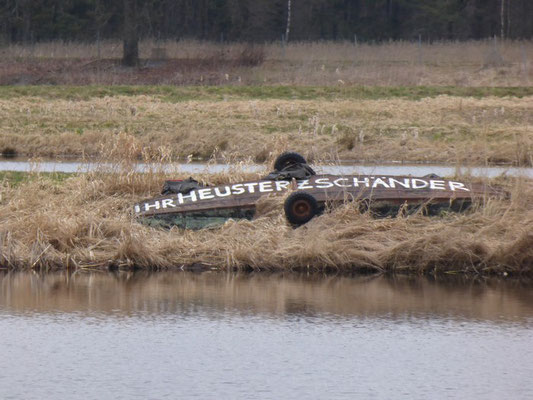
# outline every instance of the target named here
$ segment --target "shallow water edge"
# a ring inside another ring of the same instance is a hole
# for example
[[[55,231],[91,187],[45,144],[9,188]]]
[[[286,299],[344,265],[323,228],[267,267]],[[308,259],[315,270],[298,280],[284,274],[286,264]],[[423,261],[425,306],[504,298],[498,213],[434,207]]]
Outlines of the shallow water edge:
[[[319,268],[306,266],[294,267],[289,269],[279,268],[245,266],[241,267],[221,267],[203,263],[180,264],[172,267],[159,267],[155,266],[147,268],[128,264],[114,264],[76,267],[71,265],[45,267],[39,266],[30,266],[23,268],[0,267],[0,274],[11,273],[26,273],[47,274],[65,273],[70,274],[76,273],[145,274],[176,273],[207,274],[211,273],[220,274],[263,274],[267,276],[275,274],[288,274],[329,277],[342,277],[353,278],[358,277],[372,279],[382,277],[388,279],[411,277],[412,278],[437,279],[463,279],[469,281],[474,281],[480,279],[491,279],[514,280],[533,284],[533,271],[529,270],[518,272],[499,270],[481,270],[458,268],[454,270],[448,270],[444,271],[440,269],[424,270],[404,268],[400,270],[388,271],[377,271],[373,268],[356,265],[351,268],[341,268],[325,267]]]
[[[533,168],[505,166],[461,166],[457,167],[449,165],[435,164],[383,163],[379,164],[351,163],[343,162],[332,165],[323,165],[313,166],[318,173],[348,175],[355,174],[370,175],[374,174],[391,175],[404,175],[423,176],[429,174],[436,174],[442,176],[458,176],[465,175],[477,177],[490,178],[505,176],[533,178]],[[66,161],[39,161],[35,162],[25,159],[16,160],[0,160],[0,171],[41,172],[53,172],[80,173],[93,171],[97,169],[112,169],[113,163],[95,163],[72,160]],[[251,164],[228,164],[196,162],[192,163],[177,163],[162,165],[154,165],[143,163],[139,163],[135,165],[137,171],[142,172],[157,168],[169,173],[185,173],[190,174],[226,172],[236,168],[251,173],[266,170],[265,165]]]
[[[167,175],[161,172],[142,174],[122,171],[121,165],[116,165],[116,175],[100,170],[90,174],[76,174],[61,182],[37,174],[21,184],[6,185],[1,209],[3,230],[0,235],[0,266],[11,269],[31,269],[42,271],[57,268],[67,269],[136,270],[185,270],[302,271],[335,273],[341,270],[366,274],[370,272],[395,272],[432,275],[447,274],[526,276],[533,271],[533,237],[531,233],[531,189],[529,180],[500,179],[511,195],[509,199],[488,199],[484,207],[473,206],[471,212],[457,214],[444,213],[437,218],[427,217],[423,212],[412,214],[403,211],[397,218],[374,218],[372,213],[366,212],[355,202],[348,202],[332,209],[298,229],[292,229],[285,219],[283,197],[265,197],[258,206],[258,217],[252,221],[229,221],[220,228],[195,232],[175,228],[170,230],[156,229],[138,223],[132,214],[132,204],[159,192],[161,182]],[[215,185],[244,180],[253,174],[230,172],[197,179],[210,179],[209,184]]]

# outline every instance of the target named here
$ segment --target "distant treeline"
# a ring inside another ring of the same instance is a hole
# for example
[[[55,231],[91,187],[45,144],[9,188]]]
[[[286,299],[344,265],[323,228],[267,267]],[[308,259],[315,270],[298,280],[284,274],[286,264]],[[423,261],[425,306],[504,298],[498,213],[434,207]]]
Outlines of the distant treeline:
[[[281,40],[283,35],[288,35],[288,40],[340,40],[377,41],[392,39],[417,40],[420,36],[424,40],[452,40],[477,39],[495,36],[509,38],[533,38],[533,0],[145,0],[2,0],[0,4],[0,38],[5,42],[30,42],[59,39],[64,40],[90,40],[123,37],[124,25],[124,10],[132,10],[135,20],[136,30],[141,37],[152,37],[164,39],[192,38],[210,40],[263,42]],[[290,24],[287,30],[289,10],[290,14]]]

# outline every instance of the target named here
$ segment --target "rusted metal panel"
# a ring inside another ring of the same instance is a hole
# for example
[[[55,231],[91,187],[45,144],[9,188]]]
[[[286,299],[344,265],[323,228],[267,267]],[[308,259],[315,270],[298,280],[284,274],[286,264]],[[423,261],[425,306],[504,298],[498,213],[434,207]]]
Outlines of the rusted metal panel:
[[[316,175],[309,179],[291,182],[263,180],[222,185],[195,189],[187,194],[176,194],[161,196],[139,202],[133,207],[137,216],[142,217],[180,218],[180,214],[195,214],[199,219],[203,214],[206,218],[227,219],[233,213],[238,215],[240,210],[248,210],[245,215],[253,214],[256,202],[264,195],[282,195],[288,191],[301,190],[313,195],[320,204],[328,202],[341,202],[349,200],[360,200],[393,204],[448,203],[459,201],[463,203],[477,199],[502,195],[499,191],[483,184],[472,184],[459,181],[436,178],[422,178],[407,176],[378,176],[356,175],[345,176],[333,175]]]

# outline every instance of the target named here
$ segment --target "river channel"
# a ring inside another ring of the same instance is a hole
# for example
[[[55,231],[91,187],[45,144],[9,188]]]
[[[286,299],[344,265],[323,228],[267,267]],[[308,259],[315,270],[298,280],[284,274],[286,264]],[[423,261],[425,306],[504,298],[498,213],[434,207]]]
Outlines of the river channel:
[[[500,167],[488,166],[465,166],[457,167],[448,165],[430,164],[412,164],[393,163],[389,164],[345,164],[313,166],[317,173],[347,175],[353,174],[374,175],[404,175],[423,176],[429,174],[436,174],[443,177],[468,174],[472,176],[492,178],[500,176],[511,176],[533,178],[533,168]],[[27,172],[31,171],[48,172],[88,172],[96,168],[103,169],[116,170],[116,165],[75,161],[41,161],[37,162],[24,159],[17,160],[0,160],[0,171],[20,171]],[[214,173],[227,171],[236,168],[250,172],[265,171],[264,166],[251,164],[177,163],[162,166],[167,172],[188,174],[201,173]],[[135,165],[139,172],[162,167],[159,165],[153,165],[140,163]]]
[[[0,271],[0,360],[0,399],[201,398],[234,399],[447,399],[533,399],[533,285],[527,281],[480,280],[443,278],[300,275],[204,272],[112,273],[82,271],[50,273]]]

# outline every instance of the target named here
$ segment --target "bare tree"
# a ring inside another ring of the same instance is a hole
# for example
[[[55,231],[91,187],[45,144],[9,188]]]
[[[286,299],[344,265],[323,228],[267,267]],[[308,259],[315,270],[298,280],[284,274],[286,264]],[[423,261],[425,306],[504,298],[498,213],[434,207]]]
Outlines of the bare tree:
[[[97,51],[97,58],[100,59],[101,57],[101,50],[100,46],[101,36],[101,32],[113,14],[105,9],[105,4],[103,4],[103,0],[96,0],[94,7],[94,19],[96,31]]]
[[[139,39],[138,28],[137,7],[136,0],[124,0],[123,3],[124,20],[123,33],[123,53],[122,64],[126,66],[136,66],[139,62],[139,56],[138,45]]]
[[[17,9],[21,10],[22,18],[22,38],[23,42],[28,43],[31,41],[31,27],[32,29],[31,22],[32,17],[31,10],[31,0],[21,0],[16,2]]]
[[[508,0],[507,3],[507,16],[506,37],[508,38],[510,37],[511,21],[511,0]]]
[[[505,0],[501,0],[500,15],[500,19],[501,37],[502,41],[505,37]]]

